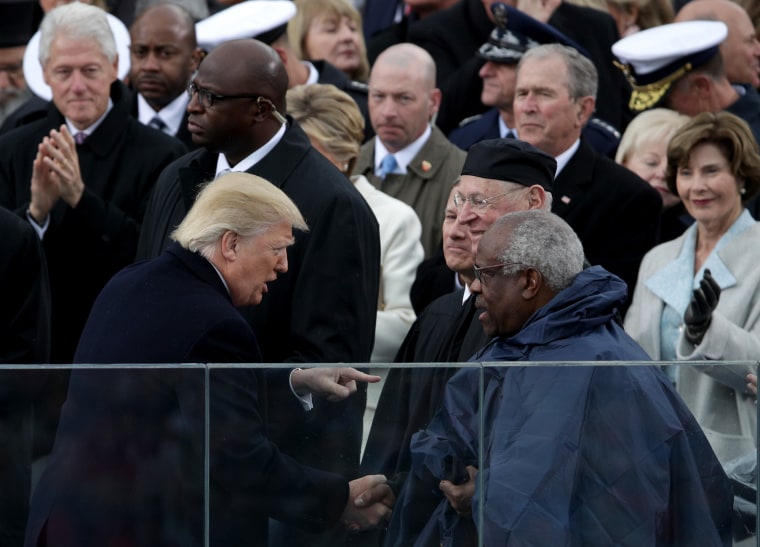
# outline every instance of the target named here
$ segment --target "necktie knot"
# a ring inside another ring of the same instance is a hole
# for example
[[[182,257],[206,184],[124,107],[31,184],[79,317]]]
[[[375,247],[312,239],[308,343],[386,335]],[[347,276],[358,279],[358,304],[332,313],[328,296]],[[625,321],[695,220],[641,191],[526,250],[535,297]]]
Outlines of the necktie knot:
[[[87,134],[84,132],[77,132],[74,136],[75,143],[79,145],[83,144],[87,138]]]
[[[378,175],[380,178],[384,179],[388,174],[393,172],[397,166],[397,160],[393,154],[388,154],[382,159],[379,170]]]
[[[164,132],[167,127],[166,123],[159,117],[155,116],[149,121],[148,125],[153,128]]]

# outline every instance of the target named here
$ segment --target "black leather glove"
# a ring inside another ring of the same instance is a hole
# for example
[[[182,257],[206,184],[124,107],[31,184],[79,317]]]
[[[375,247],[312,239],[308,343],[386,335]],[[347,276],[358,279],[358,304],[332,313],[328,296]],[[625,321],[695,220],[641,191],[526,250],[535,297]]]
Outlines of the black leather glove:
[[[709,269],[706,269],[700,284],[699,288],[694,290],[691,301],[685,313],[684,319],[685,329],[684,333],[687,340],[694,345],[700,345],[706,331],[710,325],[712,314],[718,303],[721,291],[719,286],[712,277]]]

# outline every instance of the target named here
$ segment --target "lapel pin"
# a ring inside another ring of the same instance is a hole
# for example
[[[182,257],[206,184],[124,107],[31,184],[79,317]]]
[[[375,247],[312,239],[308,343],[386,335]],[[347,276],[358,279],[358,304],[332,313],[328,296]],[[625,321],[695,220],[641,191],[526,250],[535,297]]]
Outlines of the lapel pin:
[[[432,165],[429,161],[425,160],[423,162],[422,160],[421,167],[423,172],[427,172],[431,170],[432,166]]]
[[[567,204],[569,204],[571,200],[571,198],[565,195],[564,194],[561,198],[562,203]]]

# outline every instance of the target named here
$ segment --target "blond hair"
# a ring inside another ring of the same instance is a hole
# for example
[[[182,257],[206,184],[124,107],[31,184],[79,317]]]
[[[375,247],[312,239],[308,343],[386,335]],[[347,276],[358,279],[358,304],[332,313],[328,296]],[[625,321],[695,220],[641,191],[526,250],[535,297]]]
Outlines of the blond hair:
[[[622,137],[614,160],[620,164],[625,164],[636,150],[648,142],[664,140],[666,145],[675,133],[689,121],[690,117],[666,108],[655,108],[638,114],[628,125]]]
[[[245,237],[258,235],[280,222],[287,221],[297,230],[308,231],[306,222],[295,204],[284,192],[263,178],[246,173],[230,173],[206,184],[198,195],[194,204],[181,223],[170,237],[188,250],[199,253],[210,259],[217,241],[229,230]]]
[[[359,153],[360,147],[364,137],[364,119],[354,100],[346,93],[329,84],[312,84],[297,86],[287,91],[287,111],[299,123],[310,138],[318,142],[336,161],[345,166],[344,174],[351,173]]]

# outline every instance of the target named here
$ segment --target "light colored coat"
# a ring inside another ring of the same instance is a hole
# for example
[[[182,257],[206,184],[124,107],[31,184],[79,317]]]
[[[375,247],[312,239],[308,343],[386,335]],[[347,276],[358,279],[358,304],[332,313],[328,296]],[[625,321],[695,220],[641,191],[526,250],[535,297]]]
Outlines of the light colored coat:
[[[755,223],[713,252],[716,261],[708,264],[722,291],[710,325],[701,344],[695,347],[686,340],[682,328],[678,339],[676,351],[678,360],[699,361],[727,361],[760,360],[760,264],[756,252],[760,243],[760,223]],[[753,397],[746,390],[746,373],[755,371],[752,366],[713,364],[702,366],[682,365],[679,370],[677,390],[697,418],[721,463],[753,450],[756,445],[756,407]],[[660,324],[665,302],[646,285],[647,280],[675,261],[687,241],[693,241],[694,224],[682,237],[655,247],[643,258],[632,303],[625,320],[625,329],[655,361],[661,358]],[[719,273],[710,264],[726,268]],[[694,276],[693,268],[687,275]]]
[[[381,255],[381,270],[378,309],[374,345],[371,357],[372,362],[391,363],[403,340],[416,317],[410,301],[410,291],[416,275],[416,269],[423,258],[424,252],[420,239],[422,230],[420,222],[414,210],[406,204],[378,190],[362,175],[351,177],[354,185],[370,206],[379,224]]]

